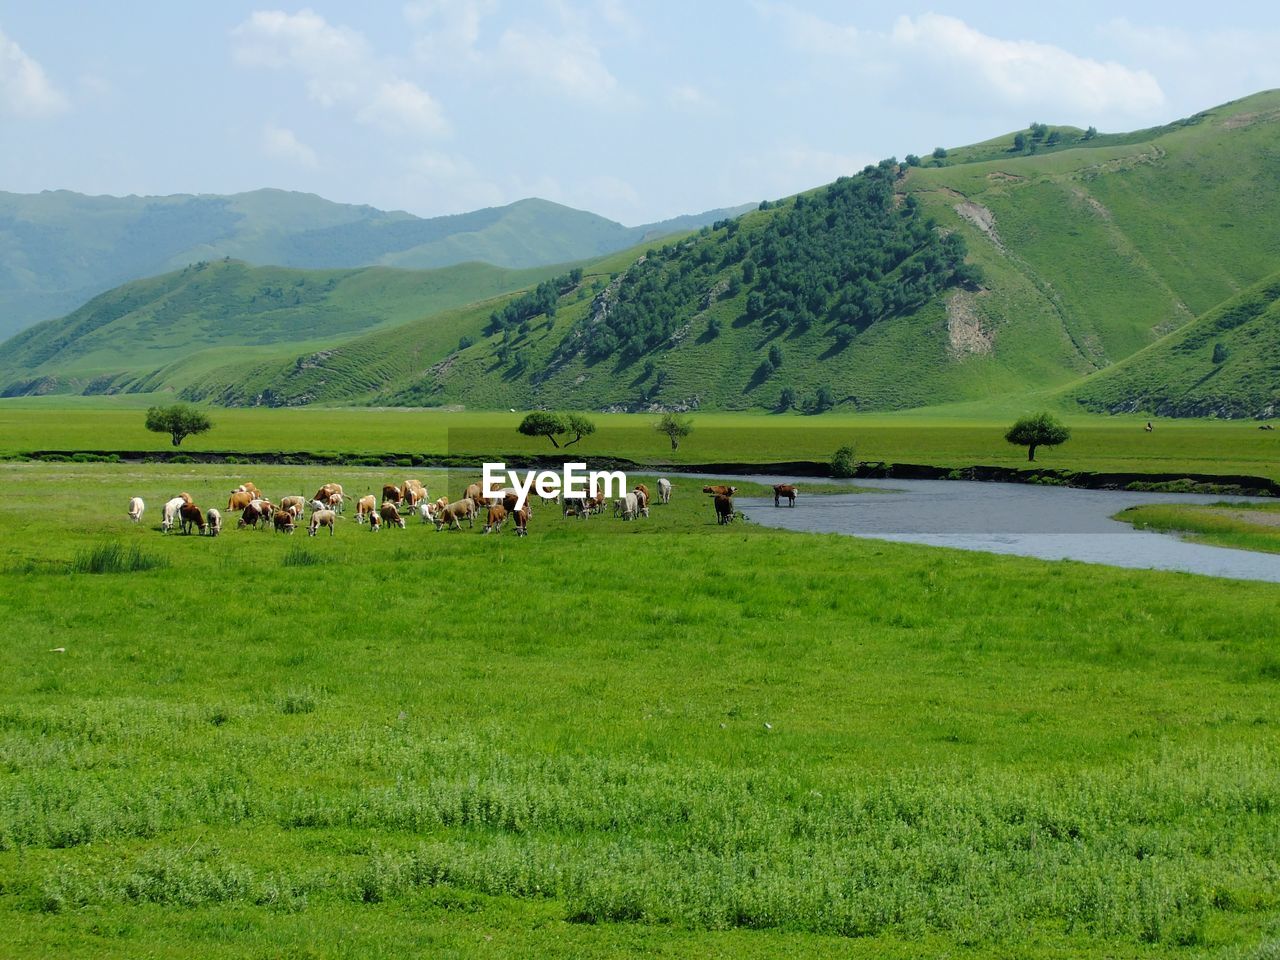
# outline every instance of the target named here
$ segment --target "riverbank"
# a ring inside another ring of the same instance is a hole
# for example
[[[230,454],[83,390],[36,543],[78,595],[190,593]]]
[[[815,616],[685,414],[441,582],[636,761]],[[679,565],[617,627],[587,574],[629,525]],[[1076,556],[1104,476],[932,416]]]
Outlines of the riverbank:
[[[1133,525],[1134,529],[1154,531],[1198,543],[1268,553],[1280,553],[1280,504],[1215,503],[1204,505],[1178,504],[1155,504],[1132,507],[1117,513],[1116,519]]]

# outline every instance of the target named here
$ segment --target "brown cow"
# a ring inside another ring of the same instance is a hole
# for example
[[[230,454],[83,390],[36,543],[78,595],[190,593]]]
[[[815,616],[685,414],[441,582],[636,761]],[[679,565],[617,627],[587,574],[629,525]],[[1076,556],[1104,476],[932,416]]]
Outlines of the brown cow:
[[[343,489],[341,485],[336,483],[326,483],[318,490],[312,499],[317,500],[323,503],[329,503],[332,496],[336,494],[340,496],[343,495]]]
[[[405,480],[402,485],[401,492],[401,499],[411,507],[415,506],[427,497],[427,490],[423,484],[416,479],[411,478]]]
[[[401,499],[401,492],[398,486],[391,484],[385,484],[382,488],[382,503],[390,502],[397,505]]]
[[[481,483],[472,483],[466,488],[462,499],[471,499],[474,503],[479,504],[483,501],[483,489]]]
[[[736,493],[737,487],[725,485],[711,485],[703,487],[703,493],[715,496],[720,496],[731,497]]]
[[[489,506],[487,514],[487,521],[483,530],[483,533],[487,534],[491,532],[500,532],[501,528],[507,517],[507,510],[503,505],[499,504]]]
[[[718,524],[725,524],[733,522],[735,515],[735,510],[732,497],[724,495],[716,495],[714,503]]]
[[[642,483],[638,483],[633,489],[643,493],[646,503],[649,501],[650,497],[649,491],[646,485]]]
[[[448,505],[436,513],[435,520],[437,532],[443,530],[445,526],[460,530],[460,520],[466,518],[470,527],[474,527],[474,517],[476,510],[476,503],[470,498],[463,498]]]
[[[231,492],[249,492],[255,495],[256,499],[261,497],[261,492],[254,483],[250,481],[246,481],[236,488],[237,489]]]
[[[252,503],[244,507],[240,518],[237,524],[238,527],[253,527],[256,529],[259,522],[265,522],[267,515],[265,511],[260,509]]]
[[[227,511],[242,510],[252,502],[256,498],[254,493],[250,491],[233,491],[230,495],[227,506]]]
[[[303,515],[305,502],[304,498],[300,496],[288,496],[282,498],[280,505],[281,509],[287,510],[294,515],[296,521],[301,519]]]
[[[517,537],[527,536],[527,525],[530,518],[531,514],[528,504],[527,504],[519,510],[515,511],[513,515],[515,521]]]
[[[196,526],[201,534],[205,533],[206,525],[204,517],[201,510],[191,502],[186,502],[180,508],[180,529],[185,534],[190,534],[192,525]]]
[[[384,501],[380,508],[380,515],[383,522],[405,529],[405,519],[400,515],[396,503],[389,501]]]
[[[278,509],[273,516],[273,522],[275,531],[291,534],[295,531],[295,519],[292,512],[284,509]]]
[[[326,509],[313,512],[310,519],[309,528],[309,535],[313,537],[317,535],[318,528],[322,526],[328,526],[330,533],[333,537],[335,524],[336,515],[334,511]]]
[[[796,486],[789,484],[780,484],[772,486],[774,497],[775,507],[780,507],[782,499],[787,499],[790,507],[794,507],[798,491]]]

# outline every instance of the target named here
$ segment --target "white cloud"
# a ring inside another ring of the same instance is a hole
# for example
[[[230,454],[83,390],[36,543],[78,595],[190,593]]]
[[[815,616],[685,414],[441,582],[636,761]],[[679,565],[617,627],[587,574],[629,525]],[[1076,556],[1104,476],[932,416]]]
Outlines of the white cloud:
[[[986,93],[1008,105],[1042,109],[1057,106],[1089,113],[1142,115],[1162,106],[1166,98],[1157,80],[1148,71],[1082,57],[1052,45],[1030,40],[1005,40],[982,33],[957,18],[929,13],[915,17],[903,16],[897,20],[889,37],[895,48],[938,70],[944,83]]]
[[[859,54],[863,48],[862,35],[856,27],[832,22],[785,4],[758,2],[754,5],[759,14],[780,24],[784,37],[791,46],[807,53],[828,56],[851,56]]]
[[[0,31],[0,114],[31,118],[47,117],[64,111],[68,106],[67,98],[52,83],[46,75],[41,65],[33,59],[15,42]]]
[[[593,102],[607,101],[617,88],[617,81],[604,65],[598,48],[585,34],[577,32],[556,35],[541,27],[523,29],[509,29],[502,34],[498,44],[498,54],[507,66],[548,88],[576,99]]]
[[[279,10],[257,11],[232,31],[233,57],[239,65],[291,71],[303,76],[310,97],[328,109],[337,107],[350,112],[356,121],[396,133],[421,137],[435,137],[447,134],[449,127],[440,104],[425,90],[399,73],[388,60],[377,57],[362,34],[348,28],[331,25],[318,14],[306,8],[293,15]]]
[[[357,119],[364,123],[372,124],[392,133],[404,133],[432,137],[446,134],[449,128],[439,104],[425,91],[412,82],[405,80],[395,80],[381,83],[370,100],[357,114]]]
[[[351,29],[331,26],[322,16],[306,8],[295,14],[274,10],[254,12],[247,20],[232,31],[234,60],[239,64],[277,69],[291,69],[305,76],[310,96],[327,107],[356,97],[370,72],[371,55],[364,37]]]
[[[263,151],[269,157],[307,168],[313,169],[319,166],[317,155],[313,149],[300,141],[292,130],[269,123],[264,126],[262,141]]]
[[[414,53],[419,60],[432,67],[445,67],[473,61],[477,56],[476,47],[480,37],[482,21],[496,11],[496,0],[414,0],[405,4],[404,13],[407,21],[422,32],[414,42]]]
[[[713,110],[718,106],[715,100],[698,87],[691,84],[682,84],[672,87],[668,92],[668,101],[671,106],[692,112],[703,112]]]

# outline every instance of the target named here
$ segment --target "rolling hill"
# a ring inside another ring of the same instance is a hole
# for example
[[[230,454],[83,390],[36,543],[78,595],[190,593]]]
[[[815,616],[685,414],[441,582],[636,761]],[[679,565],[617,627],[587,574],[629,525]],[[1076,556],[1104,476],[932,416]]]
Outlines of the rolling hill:
[[[1145,349],[1093,377],[1067,393],[1067,397],[1094,412],[1146,412],[1169,417],[1270,418],[1280,413],[1280,271],[1261,283],[1232,298]]]
[[[476,261],[512,268],[533,267],[596,256],[632,245],[644,239],[703,225],[735,211],[717,210],[656,224],[627,227],[596,215],[534,198],[459,215],[426,219],[369,207],[334,203],[310,194],[267,189],[232,195],[178,195],[159,197],[87,196],[64,190],[25,195],[0,192],[0,337],[11,335],[37,321],[61,316],[102,292],[129,281],[179,269],[192,262],[230,257],[261,265],[324,269],[378,265],[423,269]]]
[[[232,404],[355,403],[604,409],[894,409],[1051,390],[1090,409],[1161,410],[1180,414],[1259,415],[1274,407],[1279,393],[1274,308],[1248,311],[1273,288],[1267,282],[1280,263],[1280,92],[1269,91],[1146,131],[1114,135],[1045,126],[948,151],[946,158],[884,162],[851,177],[664,241],[655,241],[543,275],[554,285],[429,314],[318,350],[308,344],[291,356],[205,365],[178,382],[168,374],[135,380],[134,388],[166,383],[193,399]]]
[[[206,369],[271,358],[289,362],[301,348],[318,350],[367,333],[521,288],[553,274],[553,267],[511,270],[473,263],[434,270],[412,271],[378,267],[343,270],[302,270],[278,267],[254,267],[230,259],[216,262],[202,261],[163,276],[128,283],[93,299],[66,317],[30,327],[0,347],[0,394],[137,392],[155,389],[175,390]]]

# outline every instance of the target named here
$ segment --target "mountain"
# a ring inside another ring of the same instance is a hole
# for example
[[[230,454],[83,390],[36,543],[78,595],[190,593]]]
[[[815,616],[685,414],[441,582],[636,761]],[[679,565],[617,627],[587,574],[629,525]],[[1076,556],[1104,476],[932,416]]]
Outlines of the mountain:
[[[604,409],[890,409],[1055,390],[1093,409],[1162,409],[1236,416],[1259,412],[1280,394],[1274,350],[1276,312],[1240,305],[1265,299],[1280,264],[1280,92],[1269,91],[1148,130],[1116,135],[1038,125],[928,159],[884,162],[832,184],[670,237],[549,271],[517,293],[430,313],[321,349],[302,344],[292,354],[205,364],[200,370],[134,381],[137,387],[165,383],[193,399],[233,404],[310,402]],[[1222,341],[1211,371],[1202,367],[1205,344]]]
[[[128,281],[167,272],[197,261],[231,257],[255,264],[313,268],[335,268],[381,265],[421,269],[477,261],[515,269],[588,258],[629,246],[648,236],[700,226],[737,211],[715,210],[662,224],[627,227],[596,215],[534,198],[461,215],[426,219],[371,207],[334,203],[309,194],[267,189],[232,195],[178,195],[159,197],[88,196],[63,190],[30,195],[0,193],[0,338],[38,321],[63,315],[96,295]]]

